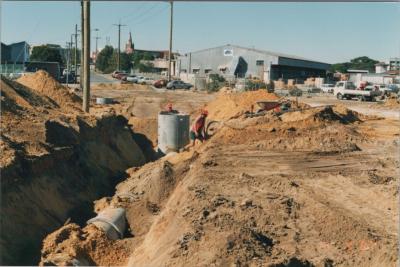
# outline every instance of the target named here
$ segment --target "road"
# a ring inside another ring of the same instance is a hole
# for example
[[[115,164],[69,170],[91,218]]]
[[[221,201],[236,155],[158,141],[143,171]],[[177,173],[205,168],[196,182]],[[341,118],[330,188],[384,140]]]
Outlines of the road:
[[[100,74],[93,71],[90,72],[90,77],[91,83],[118,83],[119,81],[115,79],[112,78],[111,75],[105,74]]]

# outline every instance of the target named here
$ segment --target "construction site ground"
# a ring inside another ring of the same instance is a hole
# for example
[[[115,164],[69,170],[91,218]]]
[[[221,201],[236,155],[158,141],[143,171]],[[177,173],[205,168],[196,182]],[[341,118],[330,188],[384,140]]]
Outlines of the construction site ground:
[[[279,115],[269,112],[261,116],[249,118],[245,114],[257,100],[274,100],[280,97],[261,91],[237,94],[228,92],[210,94],[190,91],[159,91],[140,85],[95,84],[92,91],[93,97],[113,97],[116,103],[108,105],[93,105],[91,113],[95,116],[110,114],[123,115],[134,132],[146,136],[155,148],[157,141],[157,113],[171,102],[175,109],[191,114],[191,120],[205,107],[209,112],[209,120],[215,120],[215,134],[203,144],[150,161],[142,166],[136,165],[126,169],[126,176],[115,188],[115,192],[102,197],[93,203],[93,211],[98,212],[109,206],[125,208],[129,227],[124,239],[114,241],[108,240],[102,232],[92,225],[86,226],[69,221],[47,236],[43,241],[41,264],[71,265],[75,261],[90,265],[170,266],[394,266],[398,263],[397,248],[399,217],[398,201],[400,121],[393,114],[399,111],[399,106],[385,106],[381,104],[340,101],[330,98],[299,98],[299,108],[295,111]],[[346,108],[361,107],[357,112]],[[368,116],[362,113],[362,109],[368,109]]]

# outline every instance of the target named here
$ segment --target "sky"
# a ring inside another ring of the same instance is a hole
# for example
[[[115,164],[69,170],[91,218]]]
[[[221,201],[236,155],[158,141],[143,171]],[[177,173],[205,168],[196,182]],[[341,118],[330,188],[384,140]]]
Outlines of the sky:
[[[329,63],[344,62],[359,56],[367,56],[380,61],[387,61],[391,57],[400,57],[400,3],[262,3],[236,2],[202,3],[174,2],[173,50],[183,53],[227,44],[231,44],[289,54]],[[164,2],[91,2],[91,27],[100,30],[92,33],[92,50],[94,50],[96,33],[101,39],[97,40],[99,48],[104,47],[108,38],[112,46],[117,47],[118,37],[117,27],[112,24],[126,24],[121,29],[121,47],[124,48],[131,30],[136,49],[168,50],[169,44],[169,4]],[[1,41],[7,44],[26,40],[31,45],[53,43],[65,46],[74,32],[76,23],[80,29],[80,3],[60,1],[29,2],[1,1]]]

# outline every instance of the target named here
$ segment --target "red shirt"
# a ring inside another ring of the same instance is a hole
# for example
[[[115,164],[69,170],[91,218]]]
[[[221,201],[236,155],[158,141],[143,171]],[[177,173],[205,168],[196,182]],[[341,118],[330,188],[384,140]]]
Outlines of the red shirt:
[[[200,133],[204,127],[205,125],[205,120],[206,118],[202,116],[199,116],[196,120],[194,124],[192,125],[191,130],[196,133]]]

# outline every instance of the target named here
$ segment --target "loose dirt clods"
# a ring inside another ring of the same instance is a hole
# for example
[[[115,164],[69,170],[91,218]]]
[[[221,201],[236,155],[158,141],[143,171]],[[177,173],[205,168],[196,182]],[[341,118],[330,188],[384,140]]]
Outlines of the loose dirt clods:
[[[365,115],[352,111],[341,105],[313,107],[299,103],[294,110],[280,114],[271,111],[259,116],[250,118],[245,115],[256,100],[278,100],[277,95],[260,90],[246,93],[222,92],[205,101],[211,120],[219,121],[214,135],[204,143],[181,153],[172,154],[137,167],[127,166],[121,182],[115,187],[115,191],[102,195],[92,208],[97,213],[108,206],[125,208],[128,227],[124,239],[113,241],[107,240],[102,232],[92,226],[74,224],[74,220],[44,238],[40,264],[61,265],[79,263],[87,265],[169,266],[394,266],[398,260],[397,252],[398,226],[397,187],[399,166],[398,151],[399,122]],[[161,100],[154,100],[162,93],[146,91],[148,101],[127,100],[118,104],[121,112],[129,108],[131,115],[124,114],[134,130],[155,142],[154,115],[140,113],[150,107],[160,106]],[[57,133],[60,127],[69,125],[62,121],[57,123],[48,123]],[[196,103],[191,112],[197,113],[204,104]],[[188,99],[201,94],[186,92]],[[181,104],[188,111],[189,106]]]

